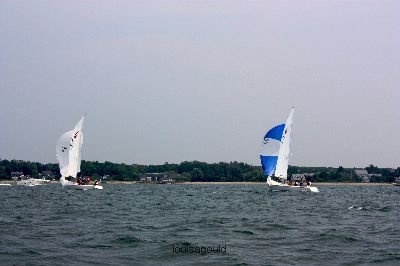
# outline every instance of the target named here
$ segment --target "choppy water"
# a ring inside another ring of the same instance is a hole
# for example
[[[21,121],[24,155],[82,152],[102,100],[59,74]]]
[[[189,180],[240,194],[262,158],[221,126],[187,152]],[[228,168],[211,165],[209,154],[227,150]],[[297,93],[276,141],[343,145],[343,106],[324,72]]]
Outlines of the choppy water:
[[[264,185],[147,185],[143,184],[125,185],[104,184],[106,190],[78,191],[63,190],[57,185],[37,187],[0,187],[0,264],[5,265],[162,265],[375,265],[400,265],[400,187],[388,186],[355,186],[351,187],[331,186],[320,186],[321,193],[269,192]],[[197,251],[220,246],[226,248],[217,253],[201,255]]]

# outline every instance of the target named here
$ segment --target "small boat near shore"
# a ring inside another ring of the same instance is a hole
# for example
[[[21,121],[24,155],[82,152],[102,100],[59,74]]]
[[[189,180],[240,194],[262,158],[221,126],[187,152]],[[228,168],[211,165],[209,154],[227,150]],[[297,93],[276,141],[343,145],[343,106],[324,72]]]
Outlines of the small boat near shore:
[[[44,185],[49,183],[51,181],[44,178],[40,179],[37,178],[27,177],[22,176],[18,178],[20,179],[16,181],[16,185],[21,186],[30,186],[28,187]]]
[[[262,168],[264,173],[267,177],[267,184],[271,191],[304,191],[319,192],[318,187],[313,187],[308,183],[305,182],[298,185],[287,183],[287,174],[290,151],[290,142],[294,109],[293,107],[286,122],[286,123],[278,125],[268,130],[263,139],[260,157]],[[276,177],[280,180],[278,181],[273,180],[272,177]]]

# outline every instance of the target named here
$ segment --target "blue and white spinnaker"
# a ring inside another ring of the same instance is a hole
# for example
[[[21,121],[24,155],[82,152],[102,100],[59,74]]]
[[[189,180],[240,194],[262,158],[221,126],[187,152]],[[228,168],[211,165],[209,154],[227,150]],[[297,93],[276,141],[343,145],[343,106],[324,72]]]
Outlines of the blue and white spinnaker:
[[[292,118],[294,109],[293,107],[285,124],[281,124],[274,127],[269,130],[264,136],[261,148],[260,157],[261,163],[263,170],[264,174],[269,177],[274,176],[279,177],[283,179],[287,179],[287,174],[288,162],[290,150],[289,148],[291,132],[292,122]]]

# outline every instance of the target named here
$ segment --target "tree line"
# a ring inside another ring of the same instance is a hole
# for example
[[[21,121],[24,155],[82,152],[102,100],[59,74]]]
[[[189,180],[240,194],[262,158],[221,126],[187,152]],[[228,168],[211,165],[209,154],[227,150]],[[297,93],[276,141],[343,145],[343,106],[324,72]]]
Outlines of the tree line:
[[[174,175],[178,181],[207,182],[243,182],[247,181],[256,182],[265,182],[266,178],[262,171],[261,166],[254,166],[240,162],[230,162],[208,163],[196,161],[185,161],[178,164],[172,163],[165,163],[161,165],[147,165],[116,163],[109,162],[87,161],[83,160],[81,163],[81,175],[95,177],[99,178],[107,175],[109,180],[130,181],[139,180],[140,176],[146,173],[169,173]],[[330,167],[309,167],[289,166],[288,171],[289,178],[294,174],[315,173],[311,176],[307,176],[307,179],[312,182],[361,182],[361,178],[356,175],[353,168],[344,168],[340,166],[336,168]],[[11,179],[11,172],[21,171],[25,175],[29,175],[33,177],[40,177],[43,171],[51,171],[54,175],[56,179],[60,177],[58,163],[53,163],[41,164],[43,163],[15,160],[0,160],[0,179]],[[371,182],[393,182],[396,177],[400,176],[400,166],[396,169],[380,168],[371,164],[365,168],[371,175]]]

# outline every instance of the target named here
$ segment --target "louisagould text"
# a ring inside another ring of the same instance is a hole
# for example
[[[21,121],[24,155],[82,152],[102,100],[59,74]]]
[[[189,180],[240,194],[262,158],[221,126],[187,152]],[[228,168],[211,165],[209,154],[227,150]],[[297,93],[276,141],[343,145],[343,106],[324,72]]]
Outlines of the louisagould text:
[[[212,254],[226,254],[226,242],[224,245],[212,246],[194,246],[190,245],[178,246],[173,245],[172,247],[173,249],[173,253],[178,254],[197,254],[201,255]]]

